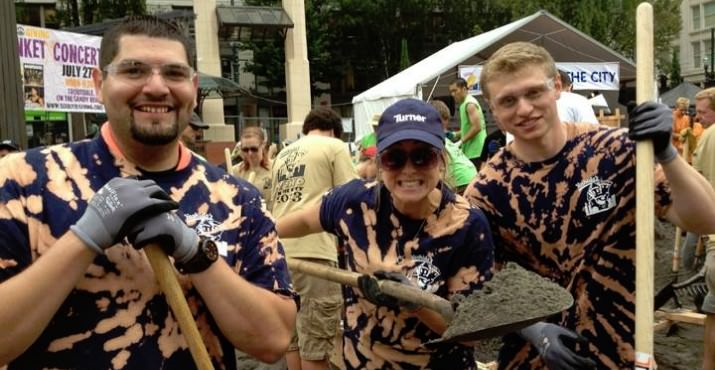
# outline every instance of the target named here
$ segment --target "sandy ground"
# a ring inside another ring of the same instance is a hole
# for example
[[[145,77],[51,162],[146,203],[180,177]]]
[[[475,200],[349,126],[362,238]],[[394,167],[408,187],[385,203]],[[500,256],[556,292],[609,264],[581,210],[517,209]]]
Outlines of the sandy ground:
[[[695,370],[701,367],[703,352],[703,326],[684,324],[677,324],[668,331],[655,333],[655,355],[659,370]],[[657,291],[673,279],[674,275],[671,271],[675,232],[672,224],[656,222],[655,287]],[[680,301],[686,308],[693,309],[693,299]],[[673,300],[665,308],[674,308]]]
[[[703,349],[702,344],[703,330],[701,326],[685,324],[676,324],[669,331],[655,332],[655,355],[659,370],[695,370],[699,368],[702,361]],[[672,280],[674,276],[671,270],[675,231],[672,225],[656,221],[655,247],[656,251],[655,260],[655,285],[656,291]],[[476,358],[481,362],[488,362],[494,360],[499,346],[498,339],[481,343],[477,350]],[[281,370],[286,369],[284,362],[274,365],[261,364],[245,356],[240,356],[238,369],[245,370]],[[693,308],[692,300],[681,302],[689,308]],[[672,300],[665,308],[675,308]]]

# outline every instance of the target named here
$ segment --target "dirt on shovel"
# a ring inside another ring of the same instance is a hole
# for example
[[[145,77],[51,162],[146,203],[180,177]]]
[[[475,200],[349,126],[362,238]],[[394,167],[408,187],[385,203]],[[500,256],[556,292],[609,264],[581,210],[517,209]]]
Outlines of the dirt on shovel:
[[[508,263],[502,270],[495,274],[491,280],[485,283],[481,289],[465,297],[461,296],[455,297],[454,301],[458,306],[453,319],[444,333],[440,341],[447,342],[473,340],[503,335],[525,327],[568,308],[573,304],[573,299],[570,293],[560,286],[532,272],[526,270],[514,263]]]

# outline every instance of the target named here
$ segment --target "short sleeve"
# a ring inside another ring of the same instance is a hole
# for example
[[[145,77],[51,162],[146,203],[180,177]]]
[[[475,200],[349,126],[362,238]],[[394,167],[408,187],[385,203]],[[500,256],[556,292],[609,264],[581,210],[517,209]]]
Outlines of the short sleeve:
[[[465,294],[480,289],[484,283],[492,278],[494,265],[494,244],[490,227],[486,217],[480,210],[472,208],[470,217],[471,219],[467,235],[464,243],[453,260],[453,275],[450,281],[450,296],[455,293]]]
[[[337,235],[338,220],[342,217],[342,212],[346,209],[349,199],[357,194],[362,194],[365,190],[365,183],[359,179],[355,179],[343,185],[336,187],[325,193],[322,199],[320,210],[320,222],[323,230]]]
[[[245,206],[242,216],[247,224],[245,228],[241,226],[240,249],[237,255],[236,266],[240,266],[240,275],[256,285],[283,295],[291,297],[295,295],[292,289],[283,247],[278,238],[274,223],[264,210],[255,206]]]
[[[17,168],[9,157],[0,162],[0,196],[0,282],[4,281],[17,274],[31,264],[32,260],[30,249],[24,201],[22,189],[13,177],[13,169]]]
[[[670,186],[660,165],[657,165],[655,171],[654,180],[655,196],[655,200],[654,200],[656,216],[661,219],[664,218],[672,203],[671,191]]]

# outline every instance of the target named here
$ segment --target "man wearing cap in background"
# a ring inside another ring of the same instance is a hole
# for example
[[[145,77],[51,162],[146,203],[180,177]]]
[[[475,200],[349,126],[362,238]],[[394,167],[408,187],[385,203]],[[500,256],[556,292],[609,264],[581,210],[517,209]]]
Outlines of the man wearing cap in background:
[[[2,158],[11,153],[17,152],[21,150],[19,146],[14,141],[7,139],[6,140],[2,140],[0,143],[0,158]]]
[[[368,149],[376,146],[377,140],[376,132],[375,132],[378,122],[380,118],[380,113],[374,114],[372,118],[370,123],[372,131],[368,134],[364,136],[359,140],[358,145],[359,153],[363,154]],[[362,161],[362,155],[361,158]]]
[[[203,141],[203,130],[209,129],[209,125],[202,121],[198,114],[194,112],[189,123],[182,133],[181,137],[181,141],[188,147],[193,151],[196,152],[198,142]]]
[[[375,179],[377,174],[376,158],[377,150],[376,145],[377,141],[376,130],[381,114],[374,114],[370,122],[372,130],[372,132],[362,137],[358,143],[358,150],[355,154],[354,161],[356,164],[356,170],[359,177],[367,181],[371,181]]]

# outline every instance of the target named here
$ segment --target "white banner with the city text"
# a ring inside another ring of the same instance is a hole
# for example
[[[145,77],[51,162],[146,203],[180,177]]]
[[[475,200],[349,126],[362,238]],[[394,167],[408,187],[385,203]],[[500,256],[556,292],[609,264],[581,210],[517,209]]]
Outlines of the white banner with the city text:
[[[97,101],[91,76],[93,68],[99,64],[99,53],[101,37],[66,32],[24,25],[17,25],[18,52],[20,59],[25,105],[25,110],[37,110],[71,112],[104,112],[104,107]]]
[[[556,63],[557,68],[567,73],[572,81],[574,90],[619,90],[619,62],[608,62],[606,63]],[[458,76],[465,79],[470,87],[469,93],[475,95],[481,94],[481,89],[479,85],[479,79],[482,65],[460,65],[458,68]]]

